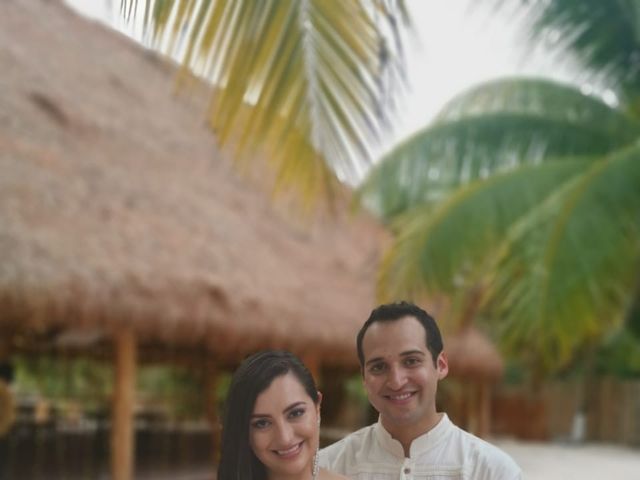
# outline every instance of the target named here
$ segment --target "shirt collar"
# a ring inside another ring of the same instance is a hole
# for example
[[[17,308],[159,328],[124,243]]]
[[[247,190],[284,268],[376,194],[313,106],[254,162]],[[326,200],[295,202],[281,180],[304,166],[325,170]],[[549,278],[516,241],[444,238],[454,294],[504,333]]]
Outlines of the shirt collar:
[[[432,429],[413,440],[410,449],[410,458],[414,458],[424,452],[430,449],[440,441],[445,435],[451,423],[446,413],[444,413],[441,419]],[[400,442],[392,438],[392,437],[384,427],[379,419],[374,427],[375,435],[383,448],[395,456],[400,458],[404,458],[404,450]]]

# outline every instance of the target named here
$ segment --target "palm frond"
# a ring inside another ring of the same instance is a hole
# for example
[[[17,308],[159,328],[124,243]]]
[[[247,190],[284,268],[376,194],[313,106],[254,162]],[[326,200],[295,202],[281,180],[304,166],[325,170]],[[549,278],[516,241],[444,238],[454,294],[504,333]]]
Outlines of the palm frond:
[[[374,167],[360,189],[359,200],[376,214],[387,221],[417,204],[440,201],[453,189],[470,181],[512,168],[523,163],[537,163],[548,157],[594,155],[599,155],[612,151],[633,141],[640,135],[640,123],[595,98],[585,95],[573,87],[551,81],[532,78],[506,78],[482,84],[458,95],[445,106],[433,124],[397,146]]]
[[[500,320],[501,337],[511,352],[533,351],[540,366],[549,369],[567,362],[579,347],[603,334],[612,326],[621,324],[636,291],[637,274],[640,263],[640,147],[635,146],[627,150],[610,156],[603,161],[594,163],[568,186],[559,191],[514,227],[508,235],[489,290],[491,317]]]
[[[547,79],[528,77],[506,77],[479,84],[459,94],[446,104],[436,117],[434,123],[444,123],[478,115],[497,112],[526,114],[583,125],[607,133],[621,142],[632,141],[640,131],[640,122],[618,109],[611,107],[598,98],[585,94],[574,86]]]
[[[403,66],[393,53],[401,49],[398,30],[409,22],[403,0],[375,0],[371,2],[335,0],[157,0],[145,2],[145,19],[153,28],[154,46],[180,58],[185,68],[208,79],[215,87],[208,115],[222,145],[231,145],[241,158],[255,158],[257,152],[267,152],[276,169],[280,183],[291,186],[299,182],[306,185],[318,168],[319,159],[341,178],[357,178],[370,161],[372,146],[379,141],[386,119],[385,114],[393,85],[384,84],[401,76]],[[137,0],[122,0],[126,12],[135,7]]]
[[[607,1],[593,0],[538,0],[533,2],[526,0],[501,0],[497,2],[503,8],[508,5],[520,4],[522,8],[526,8],[531,19],[529,27],[531,43],[543,42],[564,52],[572,54],[583,66],[595,74],[603,75],[608,79],[611,86],[629,99],[637,98],[640,93],[640,78],[638,74],[638,57],[640,53],[640,2],[636,0],[611,0]]]
[[[379,291],[382,298],[416,297],[425,292],[452,295],[466,286],[478,284],[493,265],[493,257],[497,247],[513,224],[542,202],[545,198],[579,173],[589,168],[592,159],[585,158],[545,163],[537,165],[524,165],[506,173],[472,183],[460,189],[433,211],[424,206],[413,209],[397,220],[399,227],[395,241],[385,259],[379,281]]]
[[[630,139],[625,135],[621,138],[610,135],[606,128],[602,130],[591,124],[582,125],[578,120],[548,118],[544,116],[513,113],[492,113],[434,125],[414,135],[386,155],[372,170],[359,189],[358,198],[360,202],[384,220],[388,221],[417,204],[440,202],[455,188],[473,181],[526,164],[535,164],[550,158],[605,154],[627,143]]]

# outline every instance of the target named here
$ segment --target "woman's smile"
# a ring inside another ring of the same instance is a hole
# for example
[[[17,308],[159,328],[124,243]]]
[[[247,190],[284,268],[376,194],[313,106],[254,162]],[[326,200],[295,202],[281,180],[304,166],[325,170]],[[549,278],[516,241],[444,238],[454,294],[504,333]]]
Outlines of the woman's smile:
[[[293,374],[289,373],[275,378],[269,387],[257,396],[251,418],[249,435],[251,447],[255,455],[265,466],[269,473],[269,478],[281,478],[302,475],[311,472],[319,440],[319,407],[307,393],[298,379]]]

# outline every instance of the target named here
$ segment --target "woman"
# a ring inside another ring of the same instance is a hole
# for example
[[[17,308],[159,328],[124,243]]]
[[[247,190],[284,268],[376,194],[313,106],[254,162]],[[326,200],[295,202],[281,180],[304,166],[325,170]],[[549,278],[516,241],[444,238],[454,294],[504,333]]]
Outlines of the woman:
[[[319,443],[320,409],[321,395],[317,390],[312,377],[300,360],[291,353],[282,351],[266,351],[255,354],[244,361],[233,376],[226,402],[226,411],[223,428],[221,456],[217,480],[274,480],[286,478],[293,480],[341,480],[346,478],[317,467],[317,454]]]

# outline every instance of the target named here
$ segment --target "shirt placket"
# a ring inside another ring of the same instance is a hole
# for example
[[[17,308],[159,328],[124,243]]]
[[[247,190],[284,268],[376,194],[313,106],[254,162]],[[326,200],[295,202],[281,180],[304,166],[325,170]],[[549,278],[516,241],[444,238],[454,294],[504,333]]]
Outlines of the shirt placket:
[[[409,458],[405,458],[405,459],[401,467],[399,476],[400,480],[413,480],[414,476],[414,462]]]

